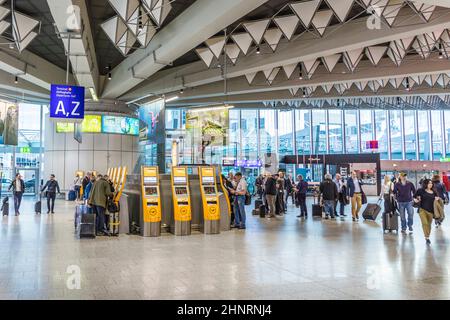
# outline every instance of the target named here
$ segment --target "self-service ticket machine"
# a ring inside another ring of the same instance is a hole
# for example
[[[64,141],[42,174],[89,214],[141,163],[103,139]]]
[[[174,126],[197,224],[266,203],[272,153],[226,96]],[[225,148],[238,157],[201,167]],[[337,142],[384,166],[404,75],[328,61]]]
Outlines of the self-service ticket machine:
[[[172,187],[174,218],[173,230],[172,232],[176,235],[191,235],[191,227],[192,211],[191,207],[190,194],[188,184],[188,173],[186,167],[177,167],[172,167],[172,175],[171,177]]]
[[[201,167],[199,171],[200,183],[200,188],[202,200],[203,209],[204,227],[204,234],[215,234],[220,233],[220,216],[219,195],[216,186],[215,176],[215,172],[214,167]]]
[[[160,192],[159,173],[157,166],[141,166],[141,186],[142,208],[143,217],[142,218],[141,235],[145,236],[156,237],[161,235],[161,221],[162,217],[161,202]]]

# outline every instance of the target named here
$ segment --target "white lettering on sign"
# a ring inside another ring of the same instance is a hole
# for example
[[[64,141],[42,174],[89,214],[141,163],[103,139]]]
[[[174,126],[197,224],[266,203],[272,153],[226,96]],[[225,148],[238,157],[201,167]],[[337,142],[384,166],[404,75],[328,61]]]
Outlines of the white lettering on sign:
[[[71,114],[74,116],[80,116],[80,113],[76,112],[77,111],[80,104],[80,102],[75,102],[75,101],[71,103],[75,106],[74,107]]]
[[[55,111],[55,115],[59,114],[61,111],[63,115],[66,115],[64,104],[62,101],[59,101],[57,107]]]

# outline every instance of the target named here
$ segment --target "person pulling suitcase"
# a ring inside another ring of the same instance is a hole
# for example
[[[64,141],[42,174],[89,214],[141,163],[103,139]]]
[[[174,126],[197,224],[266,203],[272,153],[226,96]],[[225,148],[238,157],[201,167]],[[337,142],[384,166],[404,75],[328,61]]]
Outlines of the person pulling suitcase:
[[[41,191],[44,192],[46,188],[47,189],[47,193],[46,191],[47,197],[47,207],[48,209],[47,214],[51,213],[54,214],[54,206],[56,197],[56,193],[60,194],[60,190],[59,185],[55,178],[55,174],[51,174],[49,179],[43,187]]]

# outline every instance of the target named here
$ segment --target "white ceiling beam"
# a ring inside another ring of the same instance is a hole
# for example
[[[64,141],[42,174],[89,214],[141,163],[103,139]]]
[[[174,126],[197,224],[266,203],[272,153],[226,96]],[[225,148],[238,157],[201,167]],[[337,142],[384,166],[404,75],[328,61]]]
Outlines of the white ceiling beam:
[[[446,0],[418,0],[414,2],[429,4],[427,5],[433,5],[450,8],[450,1]]]
[[[226,27],[266,2],[268,0],[197,0],[176,18],[156,34],[146,49],[138,50],[131,54],[112,71],[112,79],[107,83],[101,96],[103,98],[117,98],[160,70],[168,64],[199,45]]]

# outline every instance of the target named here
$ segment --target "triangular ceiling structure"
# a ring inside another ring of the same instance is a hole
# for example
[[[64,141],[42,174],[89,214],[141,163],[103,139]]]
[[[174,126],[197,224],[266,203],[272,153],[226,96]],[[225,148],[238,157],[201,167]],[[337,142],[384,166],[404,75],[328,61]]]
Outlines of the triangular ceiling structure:
[[[1,7],[0,5],[0,20],[2,20],[10,13],[10,9],[9,9],[5,7]]]
[[[361,60],[363,56],[363,52],[364,48],[360,48],[358,49],[352,50],[344,52],[344,62],[348,69],[353,72],[354,71]]]
[[[354,2],[354,0],[325,0],[327,3],[330,9],[332,9],[334,13],[338,18],[340,22],[344,22],[346,19],[349,13],[350,12]]]
[[[139,0],[108,0],[110,4],[116,12],[120,17],[122,19],[126,22],[128,22],[134,18],[135,20],[137,17],[136,12],[138,11],[139,5],[140,5]]]
[[[249,84],[251,85],[257,73],[258,72],[253,72],[255,73],[245,74],[245,76]]]
[[[122,37],[117,43],[117,47],[121,52],[123,55],[127,55],[132,48],[133,44],[136,42],[136,38],[132,33],[131,31],[127,30],[123,36]]]
[[[293,97],[294,96],[298,93],[298,92],[300,88],[301,87],[293,87],[295,88],[290,88],[289,91]]]
[[[276,77],[280,70],[280,68],[278,67],[276,68],[265,70],[263,72],[269,85],[271,85]]]
[[[151,22],[149,19],[148,20],[142,27],[142,31],[138,32],[138,34],[137,39],[142,46],[146,47],[149,43],[156,33],[157,31],[155,27]]]
[[[206,65],[208,67],[210,67],[214,57],[214,55],[209,48],[205,47],[201,48],[194,49],[197,54],[202,60]]]
[[[249,33],[245,32],[243,33],[232,34],[231,37],[235,43],[239,46],[240,49],[243,53],[245,55],[247,54],[249,49],[251,45],[253,40]]]
[[[282,67],[285,73],[287,78],[290,79],[293,73],[297,67],[298,63],[293,63],[295,64],[291,64],[283,66]]]
[[[240,52],[239,46],[237,44],[233,43],[229,44],[228,43],[225,47],[225,50],[226,54],[233,64],[235,64],[239,56]]]
[[[114,16],[101,24],[102,29],[103,29],[106,34],[115,45],[117,45],[127,31],[127,27],[123,20],[118,17],[119,16]]]
[[[327,57],[322,57],[322,61],[328,71],[329,72],[331,73],[334,69],[341,57],[341,54],[333,54],[335,55],[325,56]]]
[[[274,20],[275,23],[283,33],[285,37],[290,41],[297,28],[300,21],[300,19],[296,16],[298,15],[287,15],[289,16],[285,16],[275,17]]]
[[[319,7],[321,2],[321,0],[310,0],[312,1],[307,1],[291,3],[290,5],[291,9],[295,12],[304,26],[306,28],[310,28],[309,27],[314,16],[314,15]]]
[[[263,19],[265,20],[261,20],[244,23],[243,25],[246,30],[251,36],[255,42],[256,44],[260,44],[264,34],[270,22],[270,19]]]
[[[386,7],[382,14],[389,26],[393,26],[394,23],[400,11],[400,10],[403,6],[402,2],[401,1],[398,5],[398,0],[392,1],[394,0],[390,0],[389,4]]]
[[[10,27],[10,23],[5,21],[0,21],[0,35],[4,32]]]
[[[268,45],[269,45],[273,52],[274,51],[275,51],[280,41],[282,36],[282,32],[277,28],[273,28],[271,29],[267,29],[264,35],[264,39]]]
[[[162,24],[167,17],[169,13],[172,9],[172,5],[171,2],[173,1],[165,0],[158,0],[150,12],[149,11],[150,15],[156,24],[159,26]]]
[[[205,43],[209,48],[216,58],[219,58],[224,47],[226,40],[225,36],[217,36],[215,37],[209,38],[209,39],[205,41]]]
[[[308,77],[308,78],[312,77],[317,68],[320,64],[320,60],[314,59],[311,60],[303,61],[303,64]]]
[[[388,48],[389,47],[381,46],[374,46],[370,47],[367,47],[365,50],[366,55],[369,59],[373,65],[377,66],[380,61],[385,54]]]
[[[321,11],[317,11],[311,23],[315,28],[322,37],[324,33],[330,22],[332,17],[333,17],[333,11],[331,10],[325,10]]]
[[[13,37],[14,37],[16,41],[20,42],[24,40],[32,31],[32,30],[38,26],[39,22],[39,21],[36,20],[23,14],[16,11],[15,10],[12,14],[13,33]]]

